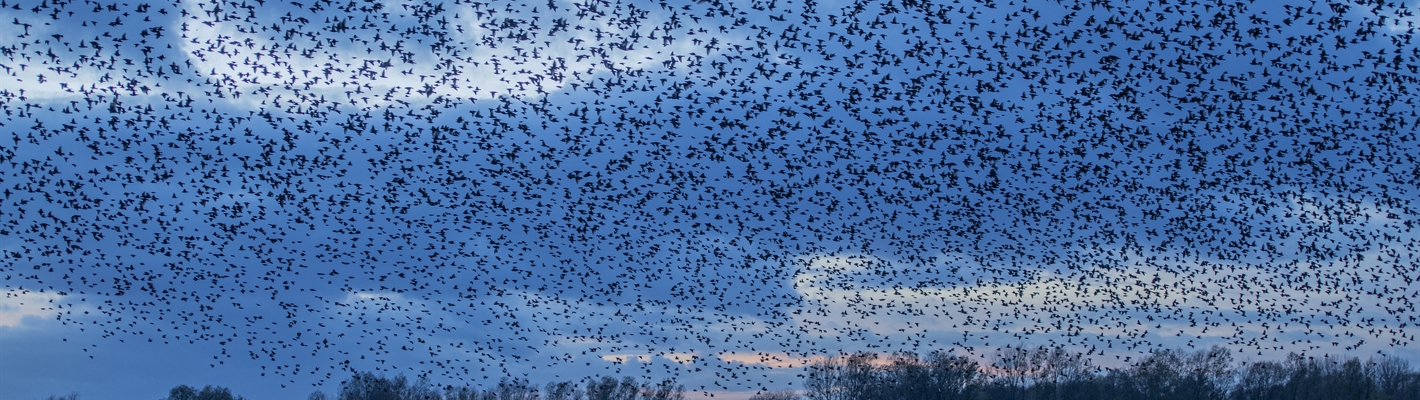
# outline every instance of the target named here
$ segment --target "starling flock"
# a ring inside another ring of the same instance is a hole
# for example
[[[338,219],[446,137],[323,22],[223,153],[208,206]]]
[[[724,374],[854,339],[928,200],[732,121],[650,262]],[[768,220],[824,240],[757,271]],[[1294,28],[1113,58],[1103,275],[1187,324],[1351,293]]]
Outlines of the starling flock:
[[[495,382],[500,377],[592,367],[653,377],[714,375],[690,390],[774,387],[770,371],[842,351],[948,350],[979,354],[1010,344],[1054,344],[1122,363],[1152,349],[1224,345],[1245,355],[1394,352],[1415,345],[1420,272],[1415,226],[1420,196],[1420,54],[1413,3],[1378,0],[1255,1],[1155,0],[626,1],[254,0],[180,1],[0,0],[0,284],[11,296],[44,293],[53,316],[77,332],[101,332],[107,340],[221,344],[213,366],[248,357],[288,384],[344,378],[350,369],[410,372],[448,382]]]

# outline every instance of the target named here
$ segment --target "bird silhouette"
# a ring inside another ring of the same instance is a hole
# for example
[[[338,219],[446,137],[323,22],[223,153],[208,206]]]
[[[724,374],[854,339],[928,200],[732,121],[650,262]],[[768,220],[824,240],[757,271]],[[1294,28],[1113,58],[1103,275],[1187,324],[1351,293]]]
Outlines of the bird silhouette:
[[[1360,8],[1281,2],[925,2],[921,1],[636,3],[615,1],[350,3],[217,1],[165,4],[0,3],[11,26],[2,30],[0,103],[9,140],[0,139],[0,252],[5,289],[17,299],[51,293],[56,320],[109,341],[141,340],[172,345],[219,344],[213,368],[246,356],[291,387],[351,370],[407,371],[455,382],[492,382],[506,376],[581,368],[639,372],[647,380],[685,374],[706,390],[757,389],[786,369],[833,352],[953,349],[984,356],[1010,343],[1050,343],[1125,363],[1157,348],[1219,344],[1261,353],[1366,352],[1413,346],[1417,163],[1415,61],[1408,8],[1391,2]]]

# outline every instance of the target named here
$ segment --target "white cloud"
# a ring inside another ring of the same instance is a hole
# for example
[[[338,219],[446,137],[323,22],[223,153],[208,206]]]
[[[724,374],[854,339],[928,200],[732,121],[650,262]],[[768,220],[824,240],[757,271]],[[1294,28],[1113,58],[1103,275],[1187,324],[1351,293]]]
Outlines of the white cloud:
[[[1180,347],[1207,347],[1215,343],[1278,357],[1290,351],[1369,353],[1392,350],[1388,345],[1412,345],[1407,338],[1418,329],[1395,316],[1407,293],[1396,292],[1394,278],[1371,281],[1357,279],[1342,290],[1327,290],[1335,278],[1379,266],[1378,262],[1292,265],[1282,272],[1272,267],[1244,263],[1158,257],[1066,275],[1042,273],[1034,279],[1014,282],[989,282],[913,287],[871,280],[882,272],[903,269],[890,261],[864,256],[824,256],[805,259],[806,266],[793,279],[795,289],[808,303],[792,314],[796,324],[807,334],[860,341],[864,330],[889,342],[921,341],[988,349],[1013,343],[1042,344],[1048,341],[1077,348],[1094,348],[1112,354],[1145,351],[1151,346]],[[1372,292],[1375,301],[1355,298],[1357,292]],[[1313,279],[1308,290],[1293,290]]]
[[[704,57],[705,49],[686,38],[666,43],[642,28],[660,26],[667,18],[652,9],[637,26],[622,26],[609,15],[601,18],[578,17],[576,8],[566,6],[556,11],[543,9],[534,14],[519,4],[441,4],[447,10],[437,17],[448,24],[436,33],[448,36],[449,45],[435,52],[431,38],[404,37],[385,31],[377,41],[375,32],[355,29],[346,33],[322,32],[329,41],[305,40],[299,35],[283,40],[247,27],[244,22],[204,21],[199,18],[207,13],[202,2],[185,3],[190,16],[181,48],[200,75],[225,82],[224,86],[240,93],[240,98],[228,100],[238,106],[275,108],[310,107],[311,100],[318,99],[361,107],[401,102],[424,102],[441,97],[452,100],[493,99],[500,95],[536,97],[565,88],[569,84],[599,74],[686,65],[687,59]],[[396,25],[418,25],[411,11],[419,7],[387,0],[385,8]],[[613,47],[634,36],[640,37],[629,48]],[[527,36],[515,40],[504,40],[513,33]],[[264,94],[249,93],[260,88]]]
[[[781,352],[757,352],[753,353],[743,352],[723,352],[716,355],[716,357],[725,362],[737,362],[750,365],[762,365],[772,368],[797,368],[806,366],[816,362],[826,360],[828,357],[822,355],[803,357],[780,351]]]
[[[652,356],[648,354],[605,354],[601,355],[601,359],[618,364],[627,362],[633,360],[643,363],[651,362]]]
[[[7,52],[7,57],[0,58],[0,87],[15,96],[22,96],[29,102],[59,102],[67,100],[78,100],[84,97],[83,88],[109,88],[119,81],[112,73],[102,74],[91,68],[81,68],[75,61],[85,49],[78,48],[79,42],[73,33],[67,31],[65,26],[33,21],[26,27],[8,21],[27,21],[33,19],[26,13],[15,13],[0,9],[0,18],[6,21],[0,28],[0,46],[26,49],[30,51]],[[66,39],[54,38],[54,34],[69,35]],[[44,49],[46,56],[40,56],[39,49]],[[145,83],[134,87],[150,86]]]
[[[670,361],[687,365],[692,364],[700,357],[694,352],[669,352],[665,353],[661,353],[660,356]]]
[[[0,299],[0,327],[18,327],[26,317],[51,318],[60,313],[61,300],[65,297],[51,292],[42,293],[33,291],[7,290]]]

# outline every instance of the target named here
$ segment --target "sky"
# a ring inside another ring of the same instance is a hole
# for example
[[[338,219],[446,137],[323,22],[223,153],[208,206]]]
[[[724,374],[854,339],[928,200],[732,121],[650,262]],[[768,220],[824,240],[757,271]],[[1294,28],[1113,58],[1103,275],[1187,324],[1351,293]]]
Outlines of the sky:
[[[805,364],[844,352],[946,351],[987,361],[1002,346],[1059,346],[1089,354],[1100,365],[1124,366],[1152,350],[1228,347],[1238,361],[1277,359],[1289,353],[1420,358],[1415,346],[1417,184],[1420,180],[1414,2],[1139,2],[905,1],[587,2],[306,1],[124,2],[2,0],[0,15],[0,334],[0,396],[23,399],[75,392],[86,398],[152,399],[178,384],[223,386],[249,398],[303,398],[314,390],[334,391],[354,370],[427,378],[436,384],[487,387],[508,376],[542,383],[603,375],[677,380],[697,395],[739,399],[760,390],[796,389]]]

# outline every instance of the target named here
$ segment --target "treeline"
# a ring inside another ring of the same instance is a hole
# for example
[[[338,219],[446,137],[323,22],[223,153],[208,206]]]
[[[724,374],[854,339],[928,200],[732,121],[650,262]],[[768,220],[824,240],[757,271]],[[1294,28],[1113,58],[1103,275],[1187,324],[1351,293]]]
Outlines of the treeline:
[[[1405,360],[1394,358],[1363,360],[1353,357],[1305,357],[1293,354],[1281,361],[1234,363],[1229,350],[1219,347],[1198,351],[1158,351],[1125,368],[1099,368],[1082,355],[1057,348],[1042,347],[1033,349],[1004,349],[987,366],[965,357],[937,352],[921,357],[907,352],[883,356],[867,353],[829,359],[811,365],[803,383],[804,391],[756,394],[754,400],[875,400],[879,399],[990,400],[1103,400],[1111,399],[1204,400],[1420,400],[1420,376]]]
[[[1101,368],[1083,355],[1058,348],[1040,347],[1031,349],[1006,348],[985,364],[966,357],[937,351],[922,357],[912,353],[877,354],[863,353],[824,359],[810,365],[802,383],[804,390],[758,393],[751,400],[1108,400],[1115,399],[1144,400],[1420,400],[1420,375],[1406,360],[1397,358],[1307,357],[1294,354],[1283,360],[1236,363],[1227,349],[1220,347],[1197,351],[1159,351],[1123,368]],[[684,400],[685,388],[669,379],[654,383],[633,378],[601,377],[536,385],[524,379],[504,379],[491,388],[437,386],[422,378],[411,380],[402,375],[391,378],[358,371],[334,393],[312,392],[306,400]],[[163,400],[246,400],[223,387],[207,386],[201,389],[179,384]],[[44,400],[77,400],[79,395],[51,396]]]
[[[163,400],[247,400],[243,397],[233,395],[231,391],[226,388],[208,385],[201,389],[197,389],[187,385],[178,385],[170,390],[168,396],[160,399]],[[79,400],[79,393],[72,393],[64,396],[52,395],[39,400]]]
[[[412,381],[401,375],[393,378],[377,376],[372,373],[355,373],[351,379],[343,382],[339,391],[333,396],[321,391],[313,392],[307,400],[681,400],[685,398],[684,387],[669,379],[654,383],[649,381],[643,382],[631,377],[625,377],[619,380],[612,377],[601,377],[597,379],[587,379],[580,383],[571,381],[553,382],[540,387],[524,379],[503,379],[494,387],[487,389],[479,389],[468,386],[459,387],[447,386],[441,389],[422,378]]]
[[[340,389],[332,394],[317,390],[308,396],[306,400],[685,400],[685,388],[668,379],[656,383],[639,381],[631,377],[618,379],[611,377],[589,378],[579,382],[567,381],[550,383],[540,387],[526,380],[505,378],[492,388],[479,389],[468,386],[459,387],[451,386],[439,387],[422,378],[411,380],[402,375],[391,378],[367,372],[356,372],[352,378],[341,383]],[[234,395],[229,389],[210,385],[200,389],[185,385],[179,385],[170,390],[168,396],[159,400],[247,400],[241,396]],[[50,396],[40,400],[79,400],[76,393],[63,396]]]

